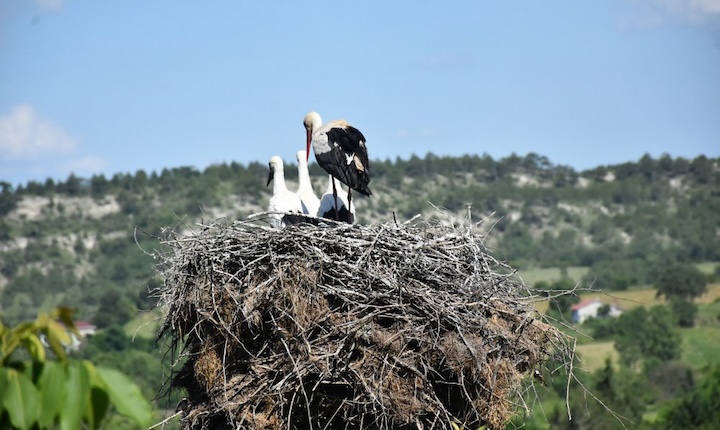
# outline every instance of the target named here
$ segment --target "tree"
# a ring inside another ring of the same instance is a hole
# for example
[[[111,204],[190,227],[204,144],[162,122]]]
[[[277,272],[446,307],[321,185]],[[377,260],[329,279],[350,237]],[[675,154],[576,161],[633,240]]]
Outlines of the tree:
[[[681,338],[673,312],[666,306],[655,306],[648,311],[643,307],[639,307],[624,313],[618,318],[616,326],[615,349],[620,353],[622,361],[629,365],[650,359],[656,361],[663,362],[678,358],[680,354]]]
[[[16,208],[18,200],[17,192],[15,193],[11,184],[4,181],[0,181],[0,215],[6,215],[11,211]]]
[[[645,410],[648,395],[647,390],[647,382],[642,374],[638,374],[627,368],[615,369],[608,358],[604,367],[597,370],[583,382],[585,387],[581,387],[573,383],[568,394],[568,405],[572,414],[572,420],[569,420],[565,402],[558,402],[548,416],[548,423],[553,430],[571,430],[592,429],[609,430],[623,428],[630,428],[627,423],[640,421]],[[564,385],[561,390],[565,389]]]
[[[672,297],[670,300],[670,306],[676,317],[679,326],[686,328],[693,327],[695,323],[695,319],[698,312],[698,306],[693,302],[681,297]]]
[[[125,324],[133,315],[135,312],[134,304],[124,295],[115,289],[111,289],[100,298],[100,306],[94,320],[95,324],[100,328],[104,328],[112,326]]]
[[[570,320],[572,316],[570,311],[573,305],[579,302],[580,300],[579,296],[571,292],[576,284],[569,278],[565,277],[555,281],[546,287],[547,291],[546,294],[550,297],[547,312],[546,310],[547,315],[560,320]]]
[[[70,332],[80,336],[71,318],[73,311],[67,308],[56,308],[47,314],[39,314],[36,320],[23,322],[13,327],[9,327],[0,322],[0,429],[61,429],[97,428],[107,413],[111,404],[122,414],[128,416],[140,427],[146,428],[152,418],[150,405],[142,395],[138,387],[121,373],[113,369],[97,367],[87,360],[73,360],[66,355],[65,346],[71,342]],[[48,353],[42,339],[46,339],[54,359]],[[17,360],[18,356],[27,358]]]
[[[704,382],[694,390],[675,401],[662,410],[655,424],[654,429],[691,429],[708,430],[720,428],[720,367],[716,366]]]
[[[692,368],[680,361],[673,360],[658,365],[650,369],[646,373],[649,386],[653,388],[655,392],[655,404],[664,403],[673,398],[678,397],[694,389],[695,385]]]
[[[70,196],[78,196],[82,194],[83,191],[82,180],[73,173],[71,173],[64,184],[61,183],[62,186],[61,191],[65,193]]]
[[[675,297],[691,300],[704,294],[707,290],[706,275],[694,266],[689,264],[673,263],[664,270],[660,275],[656,283],[657,292],[657,296],[664,296],[668,299]]]
[[[104,197],[108,193],[110,184],[103,174],[93,175],[90,180],[90,192],[92,197],[98,199]]]
[[[583,283],[589,285],[593,288],[605,291],[623,291],[628,289],[631,285],[635,285],[639,283],[638,270],[632,265],[636,262],[625,260],[618,261],[608,260],[601,260],[594,264],[588,272],[583,278]]]

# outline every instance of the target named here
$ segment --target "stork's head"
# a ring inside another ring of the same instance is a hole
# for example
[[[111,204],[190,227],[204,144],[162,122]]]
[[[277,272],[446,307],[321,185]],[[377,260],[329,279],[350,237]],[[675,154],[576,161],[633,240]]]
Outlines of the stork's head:
[[[283,164],[282,159],[278,156],[272,156],[268,164],[269,170],[268,178],[266,186],[269,186],[273,179],[276,171],[283,169]]]
[[[322,120],[320,116],[317,112],[310,112],[305,115],[303,123],[306,130],[306,162],[309,157],[310,148],[312,140],[312,136],[313,132],[319,128],[322,124]]]

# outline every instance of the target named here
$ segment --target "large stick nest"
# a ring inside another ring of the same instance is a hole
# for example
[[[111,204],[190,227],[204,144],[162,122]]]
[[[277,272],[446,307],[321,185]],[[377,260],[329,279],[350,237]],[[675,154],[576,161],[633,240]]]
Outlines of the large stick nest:
[[[215,223],[191,234],[174,236],[166,241],[171,251],[162,255],[161,273],[165,278],[161,300],[168,313],[160,334],[168,336],[174,345],[181,345],[186,359],[171,381],[173,387],[187,389],[187,402],[181,422],[182,429],[413,429],[448,428],[452,420],[473,428],[485,423],[490,428],[502,428],[523,403],[523,379],[550,358],[566,363],[570,353],[566,337],[554,327],[539,320],[533,309],[528,288],[508,275],[511,269],[491,256],[482,243],[484,238],[474,227],[459,230],[425,222],[401,225],[393,223],[369,226],[334,224],[319,226],[303,224],[275,230],[248,221],[231,224]]]

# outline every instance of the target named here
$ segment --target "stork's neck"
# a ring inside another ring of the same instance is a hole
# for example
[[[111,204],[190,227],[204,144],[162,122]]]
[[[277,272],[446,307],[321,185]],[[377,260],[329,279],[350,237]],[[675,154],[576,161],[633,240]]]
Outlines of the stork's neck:
[[[312,186],[311,184],[307,162],[303,159],[303,160],[299,161],[298,168],[298,172],[299,190],[312,190]]]
[[[277,195],[282,192],[287,190],[284,177],[284,168],[276,168],[273,174],[273,194]]]

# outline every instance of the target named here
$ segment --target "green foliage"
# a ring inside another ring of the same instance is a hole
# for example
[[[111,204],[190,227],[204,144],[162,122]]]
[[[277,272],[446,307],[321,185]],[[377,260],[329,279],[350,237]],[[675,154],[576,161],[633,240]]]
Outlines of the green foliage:
[[[133,303],[126,295],[115,289],[111,289],[102,295],[100,298],[98,311],[94,319],[94,321],[98,328],[104,328],[114,326],[120,326],[132,318],[136,311]]]
[[[590,286],[593,288],[605,291],[622,291],[627,290],[630,286],[645,283],[648,271],[646,261],[632,259],[634,260],[602,260],[593,265],[583,279],[583,284]]]
[[[610,340],[617,334],[617,319],[613,318],[602,318],[588,318],[583,324],[583,331],[589,333],[595,341]]]
[[[512,265],[533,268],[579,266],[588,271],[580,286],[619,290],[657,282],[665,270],[679,262],[720,261],[720,241],[711,240],[720,210],[720,172],[714,167],[720,160],[702,156],[691,159],[643,156],[639,161],[581,171],[555,164],[539,154],[516,155],[495,159],[487,155],[441,156],[430,154],[405,159],[373,161],[373,198],[357,201],[360,218],[366,222],[389,221],[394,210],[400,221],[421,212],[427,216],[438,216],[428,201],[465,215],[468,202],[472,204],[473,221],[495,214],[484,226],[494,225],[487,243]],[[199,207],[232,220],[263,208],[270,193],[264,185],[268,169],[264,161],[245,165],[233,162],[211,165],[201,171],[191,167],[168,168],[158,172],[119,173],[111,176],[95,175],[88,179],[72,175],[64,180],[32,181],[16,188],[0,182],[0,273],[4,277],[0,295],[5,321],[15,323],[36,317],[38,310],[60,305],[80,307],[82,319],[95,321],[104,328],[80,354],[100,365],[118,368],[135,380],[147,396],[157,393],[163,369],[149,344],[124,338],[115,330],[139,309],[150,309],[155,302],[147,291],[157,285],[152,268],[155,261],[140,248],[152,252],[158,247],[159,229],[190,226],[203,214]],[[708,339],[714,335],[709,324],[717,324],[719,311],[694,317],[688,304],[669,300],[678,324],[688,326],[693,320]],[[118,202],[121,211],[95,217],[74,208],[78,197],[91,197],[98,206]],[[585,325],[597,340],[619,336],[614,319],[589,320]],[[562,320],[570,320],[569,309],[579,298],[569,295],[555,299],[547,313]],[[707,360],[712,345],[698,334],[691,352],[693,367]],[[637,349],[637,358],[630,361],[655,369],[668,363]],[[19,215],[16,209],[32,198],[40,207],[38,217]],[[312,177],[324,178],[325,174],[316,163],[310,165]],[[546,285],[546,289],[569,289],[573,284]],[[288,177],[295,177],[295,166],[287,165]],[[138,227],[137,241],[132,232]]]
[[[666,268],[661,274],[656,283],[657,293],[658,296],[664,295],[667,299],[676,298],[690,300],[703,294],[707,291],[707,280],[705,274],[694,266],[689,264],[685,264],[675,263]]]
[[[125,376],[114,370],[97,367],[89,361],[70,360],[65,351],[65,346],[71,342],[70,333],[80,336],[72,320],[72,310],[65,308],[55,308],[49,313],[39,315],[36,320],[24,322],[10,328],[0,322],[0,428],[15,429],[59,429],[97,428],[112,404],[118,412],[129,417],[139,426],[147,426],[152,418],[150,406],[135,385]],[[42,341],[44,337],[56,359],[49,358]]]
[[[698,306],[694,303],[682,297],[672,297],[670,300],[670,306],[675,316],[680,327],[688,328],[694,326],[696,317],[698,312]]]
[[[652,359],[663,362],[675,359],[680,356],[681,337],[672,311],[667,306],[655,306],[648,310],[641,306],[621,314],[616,323],[615,347],[620,354],[622,362],[629,365]]]
[[[694,389],[694,376],[691,368],[680,361],[672,360],[649,368],[646,372],[648,384],[654,391],[655,403],[662,403],[674,398],[682,395]]]
[[[696,389],[666,406],[661,412],[658,420],[653,424],[653,428],[661,430],[666,429],[689,429],[708,430],[720,428],[720,367],[715,366],[712,370],[706,380],[701,383]]]
[[[4,216],[11,211],[16,208],[19,197],[19,195],[14,192],[12,185],[4,181],[0,181],[0,216]]]
[[[141,336],[128,336],[120,326],[111,326],[106,329],[100,330],[93,336],[89,338],[79,353],[79,358],[90,359],[99,366],[115,369],[130,377],[138,385],[145,396],[149,398],[157,396],[158,407],[169,408],[175,407],[182,393],[174,393],[163,396],[158,396],[161,387],[167,382],[164,376],[171,373],[167,357],[163,355],[166,349],[155,344],[152,338],[145,338]]]
[[[632,422],[639,423],[644,412],[648,399],[648,395],[646,387],[647,382],[643,375],[634,373],[628,368],[615,369],[608,359],[603,368],[598,369],[584,384],[585,389],[577,384],[573,384],[569,393],[569,405],[573,420],[569,420],[564,402],[560,402],[553,408],[548,417],[549,428],[563,430],[592,429],[617,429],[628,425]],[[592,395],[587,394],[587,389]]]
[[[569,321],[572,319],[571,310],[572,306],[580,301],[580,297],[571,292],[575,284],[570,278],[564,277],[549,284],[544,282],[536,284],[536,288],[540,289],[539,293],[543,293],[549,297],[549,302],[547,315],[557,320],[562,320]]]

